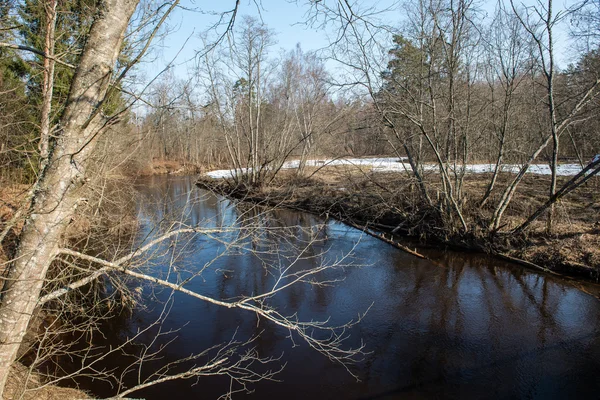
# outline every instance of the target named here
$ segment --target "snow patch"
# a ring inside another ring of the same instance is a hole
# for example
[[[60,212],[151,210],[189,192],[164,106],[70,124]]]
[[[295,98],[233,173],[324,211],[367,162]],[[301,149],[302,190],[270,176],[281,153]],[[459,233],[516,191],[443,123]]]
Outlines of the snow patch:
[[[247,173],[251,169],[245,169],[239,170],[231,169],[229,170],[216,170],[208,172],[205,175],[211,178],[216,179],[234,178],[238,172],[243,174]]]
[[[307,166],[337,166],[346,165],[371,167],[373,171],[380,172],[400,172],[411,171],[410,164],[404,162],[407,158],[389,157],[391,158],[378,157],[376,158],[355,158],[333,159],[318,159],[305,161]],[[232,169],[230,170],[218,170],[207,172],[205,175],[211,178],[216,179],[233,178],[238,173],[245,174],[252,169],[246,169],[238,170]],[[495,164],[469,164],[465,166],[465,173],[475,174],[490,173],[494,171]],[[557,167],[557,175],[562,176],[574,176],[582,170],[581,166],[577,164],[562,164]],[[527,172],[540,175],[551,175],[551,170],[549,165],[541,164],[534,164],[529,167]],[[522,165],[514,164],[506,164],[501,166],[501,171],[516,174],[521,170]],[[284,163],[281,169],[295,169],[299,167],[299,160],[292,160]],[[423,165],[424,172],[438,172],[439,168],[437,164],[430,163]],[[457,172],[460,173],[463,167],[457,165]],[[600,155],[596,155],[592,162],[600,158]]]

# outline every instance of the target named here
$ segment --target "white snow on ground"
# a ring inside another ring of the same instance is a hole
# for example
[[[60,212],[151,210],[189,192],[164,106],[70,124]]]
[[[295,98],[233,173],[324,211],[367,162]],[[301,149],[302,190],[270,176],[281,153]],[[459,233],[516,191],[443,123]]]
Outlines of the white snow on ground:
[[[579,164],[562,164],[557,167],[557,176],[573,176],[580,172],[582,169]],[[475,174],[493,172],[495,165],[491,164],[470,164],[466,166],[466,172]],[[542,175],[551,175],[551,170],[549,165],[537,164],[529,166],[527,173]],[[521,165],[513,164],[501,165],[501,171],[516,174],[519,172],[522,167]],[[432,166],[436,169],[437,169],[437,166]]]
[[[307,160],[306,166],[338,166],[342,165],[365,166],[370,166],[373,171],[382,172],[397,172],[410,171],[410,165],[405,162],[406,158],[394,158],[355,158],[333,159]],[[582,170],[581,166],[577,164],[562,164],[557,167],[557,175],[562,176],[574,176]],[[494,164],[470,164],[466,166],[466,172],[475,174],[493,172],[494,168]],[[205,174],[214,179],[231,178],[235,176],[236,170],[215,170]],[[548,165],[540,164],[534,164],[529,167],[528,173],[543,175],[551,175],[551,170]],[[518,173],[522,166],[515,164],[506,164],[501,167],[504,172]],[[282,169],[288,169],[298,168],[299,164],[298,160],[284,162]],[[431,163],[424,165],[424,170],[434,172],[438,171],[438,165]],[[247,173],[246,168],[240,172]]]
[[[232,169],[228,170],[216,170],[208,172],[204,175],[206,175],[214,179],[232,178],[236,176],[236,171],[235,169]],[[241,173],[246,173],[248,169],[242,169]]]
[[[375,169],[388,170],[393,170],[403,163],[399,162],[406,158],[355,158],[333,159],[329,159],[307,160],[306,165],[319,167],[322,166],[338,166],[343,165],[366,166],[371,166]],[[207,172],[206,175],[214,179],[231,178],[235,176],[236,171],[234,169],[230,170],[218,170]],[[299,160],[291,160],[284,163],[281,169],[294,169],[299,167]],[[240,173],[247,173],[248,169],[242,169]]]

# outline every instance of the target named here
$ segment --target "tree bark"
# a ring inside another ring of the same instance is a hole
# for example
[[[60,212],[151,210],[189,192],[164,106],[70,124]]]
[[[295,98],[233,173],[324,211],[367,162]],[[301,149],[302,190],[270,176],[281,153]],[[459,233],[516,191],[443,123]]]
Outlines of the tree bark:
[[[553,36],[553,28],[554,22],[552,12],[552,0],[548,0],[547,14],[545,21],[546,31],[548,38],[547,48],[549,65],[547,69],[543,66],[547,80],[548,113],[550,118],[553,148],[552,146],[551,171],[551,180],[549,196],[550,199],[555,196],[557,183],[557,170],[559,146],[559,134],[557,130],[557,125],[556,108],[554,94],[554,67]],[[554,202],[552,202],[547,217],[546,233],[549,235],[552,233],[552,229],[554,216]]]
[[[15,359],[32,314],[37,304],[47,271],[57,253],[62,236],[71,219],[78,204],[81,200],[82,187],[85,183],[85,172],[89,157],[95,146],[95,138],[105,121],[97,110],[101,105],[107,91],[127,26],[139,0],[102,0],[100,4],[75,76],[71,85],[70,92],[47,163],[36,185],[30,213],[21,233],[16,256],[10,267],[3,290],[0,308],[0,399],[3,392],[11,365]]]
[[[42,94],[43,104],[42,102],[40,137],[39,147],[40,153],[40,170],[43,170],[48,158],[49,153],[51,122],[51,114],[54,80],[54,69],[55,65],[54,56],[55,38],[57,0],[49,0],[45,6],[46,18],[46,27],[44,51],[48,56],[44,58],[44,66]]]
[[[557,201],[579,187],[594,176],[600,173],[600,158],[594,160],[586,167],[566,183],[565,183],[561,189],[554,194],[541,206],[531,215],[528,218],[525,222],[511,232],[513,234],[519,234],[526,230],[532,222],[533,222],[548,209],[552,207]]]

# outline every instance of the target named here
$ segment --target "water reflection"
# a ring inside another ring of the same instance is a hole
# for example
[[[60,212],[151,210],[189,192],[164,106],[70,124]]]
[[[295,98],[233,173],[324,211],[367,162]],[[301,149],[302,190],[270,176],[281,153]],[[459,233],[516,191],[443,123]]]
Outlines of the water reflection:
[[[183,235],[157,247],[155,260],[147,269],[153,274],[178,281],[197,275],[187,288],[223,300],[265,292],[275,280],[272,268],[293,261],[299,248],[304,256],[297,268],[315,268],[324,260],[330,262],[352,252],[354,264],[363,265],[329,272],[324,278],[341,281],[331,286],[294,285],[273,298],[270,304],[288,314],[297,313],[301,319],[330,320],[335,324],[353,319],[373,304],[362,323],[351,328],[349,346],[366,342],[369,354],[352,369],[362,381],[358,382],[343,369],[296,340],[297,348],[288,337],[290,333],[241,310],[229,310],[177,293],[145,290],[149,306],[116,329],[115,336],[123,335],[156,318],[170,301],[170,313],[161,329],[180,329],[175,340],[169,345],[160,363],[186,356],[235,337],[241,340],[257,336],[253,345],[262,357],[280,357],[288,365],[278,378],[282,383],[260,382],[253,386],[255,398],[375,398],[379,399],[432,398],[534,398],[596,397],[600,389],[600,302],[570,286],[568,282],[529,271],[484,256],[443,251],[429,251],[439,264],[417,259],[335,221],[324,223],[315,216],[282,210],[266,212],[247,205],[236,205],[195,188],[191,179],[155,177],[143,183],[139,217],[144,226],[142,237],[151,238],[176,220],[182,224],[224,228],[236,226],[241,228],[207,237]],[[197,385],[184,381],[167,383],[134,394],[149,399],[182,398],[215,398],[227,390],[229,381],[221,378],[201,378]],[[114,388],[93,383],[97,395],[114,395]],[[231,238],[242,238],[240,248],[226,248]],[[286,235],[273,228],[287,227]],[[116,367],[124,360],[112,360]]]

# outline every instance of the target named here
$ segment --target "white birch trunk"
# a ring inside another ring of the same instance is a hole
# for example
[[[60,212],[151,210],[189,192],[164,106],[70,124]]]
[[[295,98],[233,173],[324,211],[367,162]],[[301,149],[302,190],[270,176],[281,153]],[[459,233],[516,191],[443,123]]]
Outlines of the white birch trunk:
[[[102,124],[101,115],[95,111],[105,96],[129,21],[139,0],[103,0],[99,5],[97,17],[94,22],[75,76],[72,83],[68,100],[57,134],[56,142],[50,151],[48,161],[37,184],[30,213],[21,233],[16,256],[11,265],[2,295],[2,303],[0,307],[0,394],[1,398],[10,368],[15,359],[32,314],[37,304],[47,271],[57,253],[60,241],[80,199],[81,188],[85,182],[85,172],[88,159],[95,145],[93,138]]]

